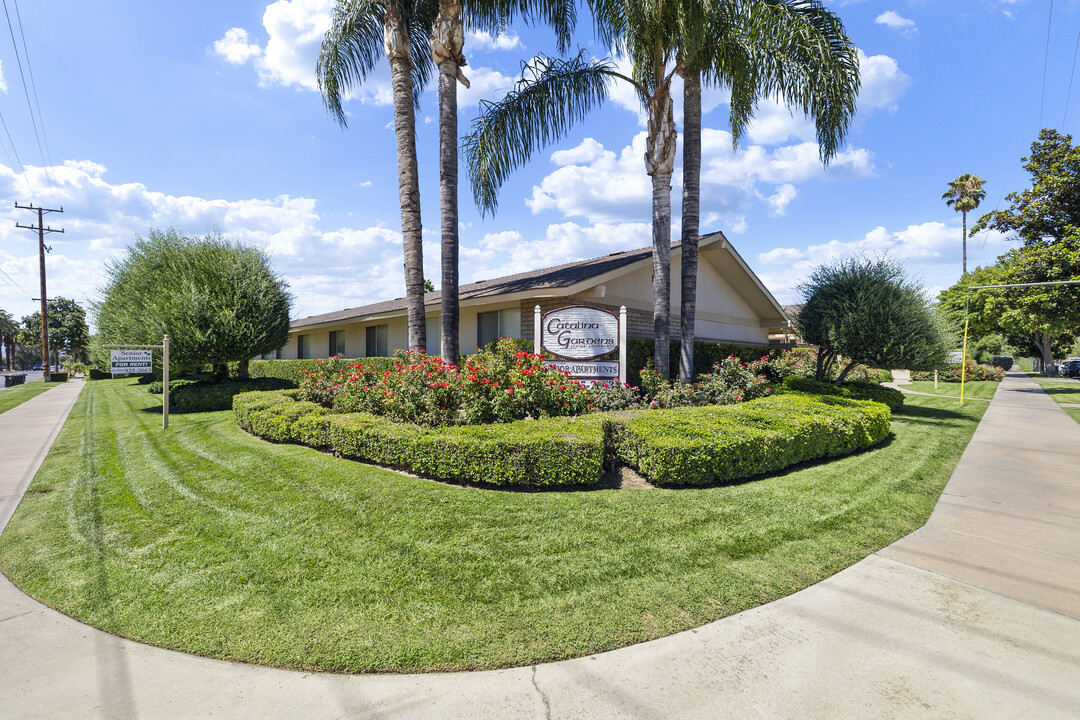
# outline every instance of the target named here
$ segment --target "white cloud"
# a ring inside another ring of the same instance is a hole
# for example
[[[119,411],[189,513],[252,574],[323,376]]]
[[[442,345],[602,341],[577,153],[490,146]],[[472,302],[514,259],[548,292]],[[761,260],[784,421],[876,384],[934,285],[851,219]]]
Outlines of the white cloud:
[[[249,41],[247,31],[242,28],[236,27],[228,30],[223,37],[215,42],[213,48],[214,52],[223,57],[229,62],[235,64],[243,64],[262,55],[262,48],[258,45]]]
[[[898,108],[898,101],[912,81],[911,77],[902,72],[894,59],[885,55],[866,56],[859,49],[859,60],[862,83],[858,103],[860,110],[886,109],[892,112]]]
[[[504,276],[601,256],[611,252],[647,247],[651,241],[651,226],[645,223],[600,223],[590,226],[583,226],[573,222],[548,225],[543,237],[525,238],[520,232],[512,230],[486,234],[477,246],[463,244],[461,248],[462,269],[468,268],[468,282]]]
[[[890,29],[898,31],[905,37],[910,38],[915,36],[918,31],[915,22],[912,20],[901,16],[893,10],[889,10],[882,13],[875,18],[875,23],[884,25]]]
[[[494,36],[490,33],[486,31],[467,31],[465,48],[467,52],[469,47],[473,45],[477,46],[481,50],[510,50],[524,47],[516,33],[500,33]]]
[[[769,214],[773,216],[785,215],[787,205],[797,196],[798,192],[794,186],[790,183],[786,183],[776,187],[776,192],[772,195],[764,198],[769,207]]]
[[[399,297],[403,292],[401,233],[396,228],[385,226],[324,230],[315,198],[285,196],[232,200],[173,195],[157,192],[140,183],[112,183],[104,166],[86,159],[48,168],[55,190],[48,203],[80,210],[57,218],[52,224],[63,226],[67,232],[50,239],[55,251],[47,257],[50,293],[81,300],[95,297],[103,261],[120,253],[138,235],[170,227],[193,236],[218,231],[227,238],[267,249],[276,269],[287,278],[298,301],[293,314],[297,317]],[[11,206],[28,180],[33,187],[47,187],[44,168],[26,166],[26,178],[0,163],[0,266],[21,289],[0,274],[0,306],[21,317],[34,311],[29,295],[36,292],[38,280],[37,242],[32,235],[14,227],[16,220],[27,221]],[[426,250],[428,277],[434,277],[431,259],[438,256],[437,235],[424,231],[434,245]]]
[[[498,100],[513,88],[516,78],[486,67],[467,67],[463,69],[470,82],[470,87],[466,88],[459,84],[458,89],[458,104],[459,108],[477,105],[480,100]]]
[[[948,284],[948,278],[959,275],[961,252],[960,228],[954,223],[932,221],[910,225],[901,230],[891,231],[883,226],[875,227],[859,239],[847,241],[835,239],[803,248],[781,247],[758,254],[757,262],[768,268],[758,273],[764,283],[783,301],[795,300],[795,287],[805,280],[815,267],[860,255],[872,257],[886,256],[899,260],[913,276],[933,276]],[[992,263],[995,258],[1012,245],[1002,234],[989,232],[974,240],[968,240],[968,266]]]
[[[753,203],[764,203],[772,215],[780,215],[797,195],[799,184],[821,179],[857,179],[872,176],[874,171],[873,153],[863,148],[850,148],[837,154],[826,169],[821,163],[817,143],[805,142],[769,149],[760,145],[748,145],[733,151],[730,132],[705,128],[702,133],[702,212],[708,226],[723,218],[736,233],[746,229],[745,215]],[[580,217],[594,224],[649,220],[651,213],[651,181],[643,166],[646,132],[640,132],[617,154],[592,138],[585,139],[577,147],[552,153],[551,162],[559,167],[542,179],[525,201],[534,214],[554,209],[566,217]],[[677,211],[681,170],[677,165],[673,178],[673,212]],[[773,186],[767,194],[758,187],[762,185]]]

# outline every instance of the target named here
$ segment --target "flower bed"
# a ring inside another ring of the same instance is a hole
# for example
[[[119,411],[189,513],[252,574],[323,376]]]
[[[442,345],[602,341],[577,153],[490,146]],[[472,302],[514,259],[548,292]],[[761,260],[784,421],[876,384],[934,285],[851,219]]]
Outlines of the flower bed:
[[[631,465],[656,484],[697,484],[738,479],[781,469],[802,461],[847,453],[880,441],[889,433],[889,408],[877,403],[791,394],[732,405],[593,414],[582,417],[559,417],[477,426],[428,427],[395,422],[366,413],[335,414],[319,404],[298,399],[299,391],[241,393],[233,401],[239,426],[265,439],[331,449],[342,456],[399,468],[442,479],[501,485],[534,486],[588,485],[600,481],[605,457]]]
[[[990,365],[983,365],[977,364],[968,359],[964,365],[964,381],[990,381],[999,382],[1003,380],[1006,372],[1003,368]],[[961,383],[961,364],[955,364],[947,367],[938,373],[938,378],[940,382]],[[934,380],[934,372],[918,371],[912,371],[911,376],[912,381]]]

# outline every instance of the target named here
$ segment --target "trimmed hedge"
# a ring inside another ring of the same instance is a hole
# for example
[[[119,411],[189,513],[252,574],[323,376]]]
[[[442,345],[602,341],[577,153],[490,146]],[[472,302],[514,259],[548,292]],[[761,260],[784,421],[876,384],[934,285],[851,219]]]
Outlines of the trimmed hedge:
[[[904,402],[903,393],[897,389],[885,387],[872,382],[845,382],[838,385],[833,383],[823,382],[797,376],[788,376],[783,383],[784,388],[798,392],[822,395],[828,395],[848,398],[856,400],[868,400],[884,404],[894,411],[900,409]]]
[[[69,371],[60,371],[58,372],[50,372],[50,382],[67,382],[69,379]]]
[[[432,428],[396,423],[365,413],[332,414],[315,403],[295,401],[290,393],[247,393],[236,396],[233,403],[239,426],[251,433],[275,442],[293,442],[316,447],[331,447],[342,456],[446,479],[501,485],[546,486],[592,484],[600,481],[604,458],[604,426],[602,417],[560,418],[487,425]]]
[[[243,393],[234,397],[233,408],[241,428],[264,439],[331,449],[345,457],[403,469],[437,478],[497,485],[540,486],[587,485],[600,481],[605,457],[615,456],[658,484],[700,484],[738,479],[778,470],[806,460],[843,454],[879,442],[889,433],[890,411],[881,404],[829,397],[790,394],[737,404],[528,420],[500,424],[432,428],[396,423],[365,413],[334,414],[314,403],[297,401],[297,391]]]
[[[735,480],[763,473],[776,471],[804,461],[845,454],[878,443],[889,434],[891,412],[883,405],[837,398],[788,394],[734,405],[637,412],[626,420],[612,423],[613,446],[617,455],[654,483],[660,485],[696,485]]]
[[[335,364],[341,367],[360,362],[367,364],[374,364],[381,371],[392,370],[395,358],[387,357],[372,357],[366,358],[333,360],[333,358],[319,360],[315,359],[295,360],[252,360],[249,364],[249,377],[254,378],[277,378],[291,381],[294,387],[299,386],[300,382],[304,377],[304,370],[313,371],[322,365]]]

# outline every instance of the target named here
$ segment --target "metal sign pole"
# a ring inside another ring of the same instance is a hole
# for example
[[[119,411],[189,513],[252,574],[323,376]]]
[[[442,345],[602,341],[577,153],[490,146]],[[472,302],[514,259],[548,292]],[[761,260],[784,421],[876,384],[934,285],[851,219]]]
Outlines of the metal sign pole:
[[[625,386],[627,379],[628,351],[627,332],[627,310],[626,306],[620,306],[619,329],[619,336],[618,340],[619,346],[619,382]]]

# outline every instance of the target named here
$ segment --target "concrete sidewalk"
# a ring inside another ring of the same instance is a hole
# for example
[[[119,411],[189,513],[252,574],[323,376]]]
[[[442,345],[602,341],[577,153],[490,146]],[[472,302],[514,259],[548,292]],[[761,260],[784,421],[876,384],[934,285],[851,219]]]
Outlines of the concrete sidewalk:
[[[292,672],[202,659],[126,641],[82,625],[33,601],[0,579],[0,707],[7,718],[129,717],[596,718],[803,718],[866,717],[1076,718],[1080,710],[1080,427],[1023,374],[1010,374],[998,391],[927,526],[826,581],[781,600],[685,633],[616,651],[565,662],[500,671],[418,676],[341,676]]]

